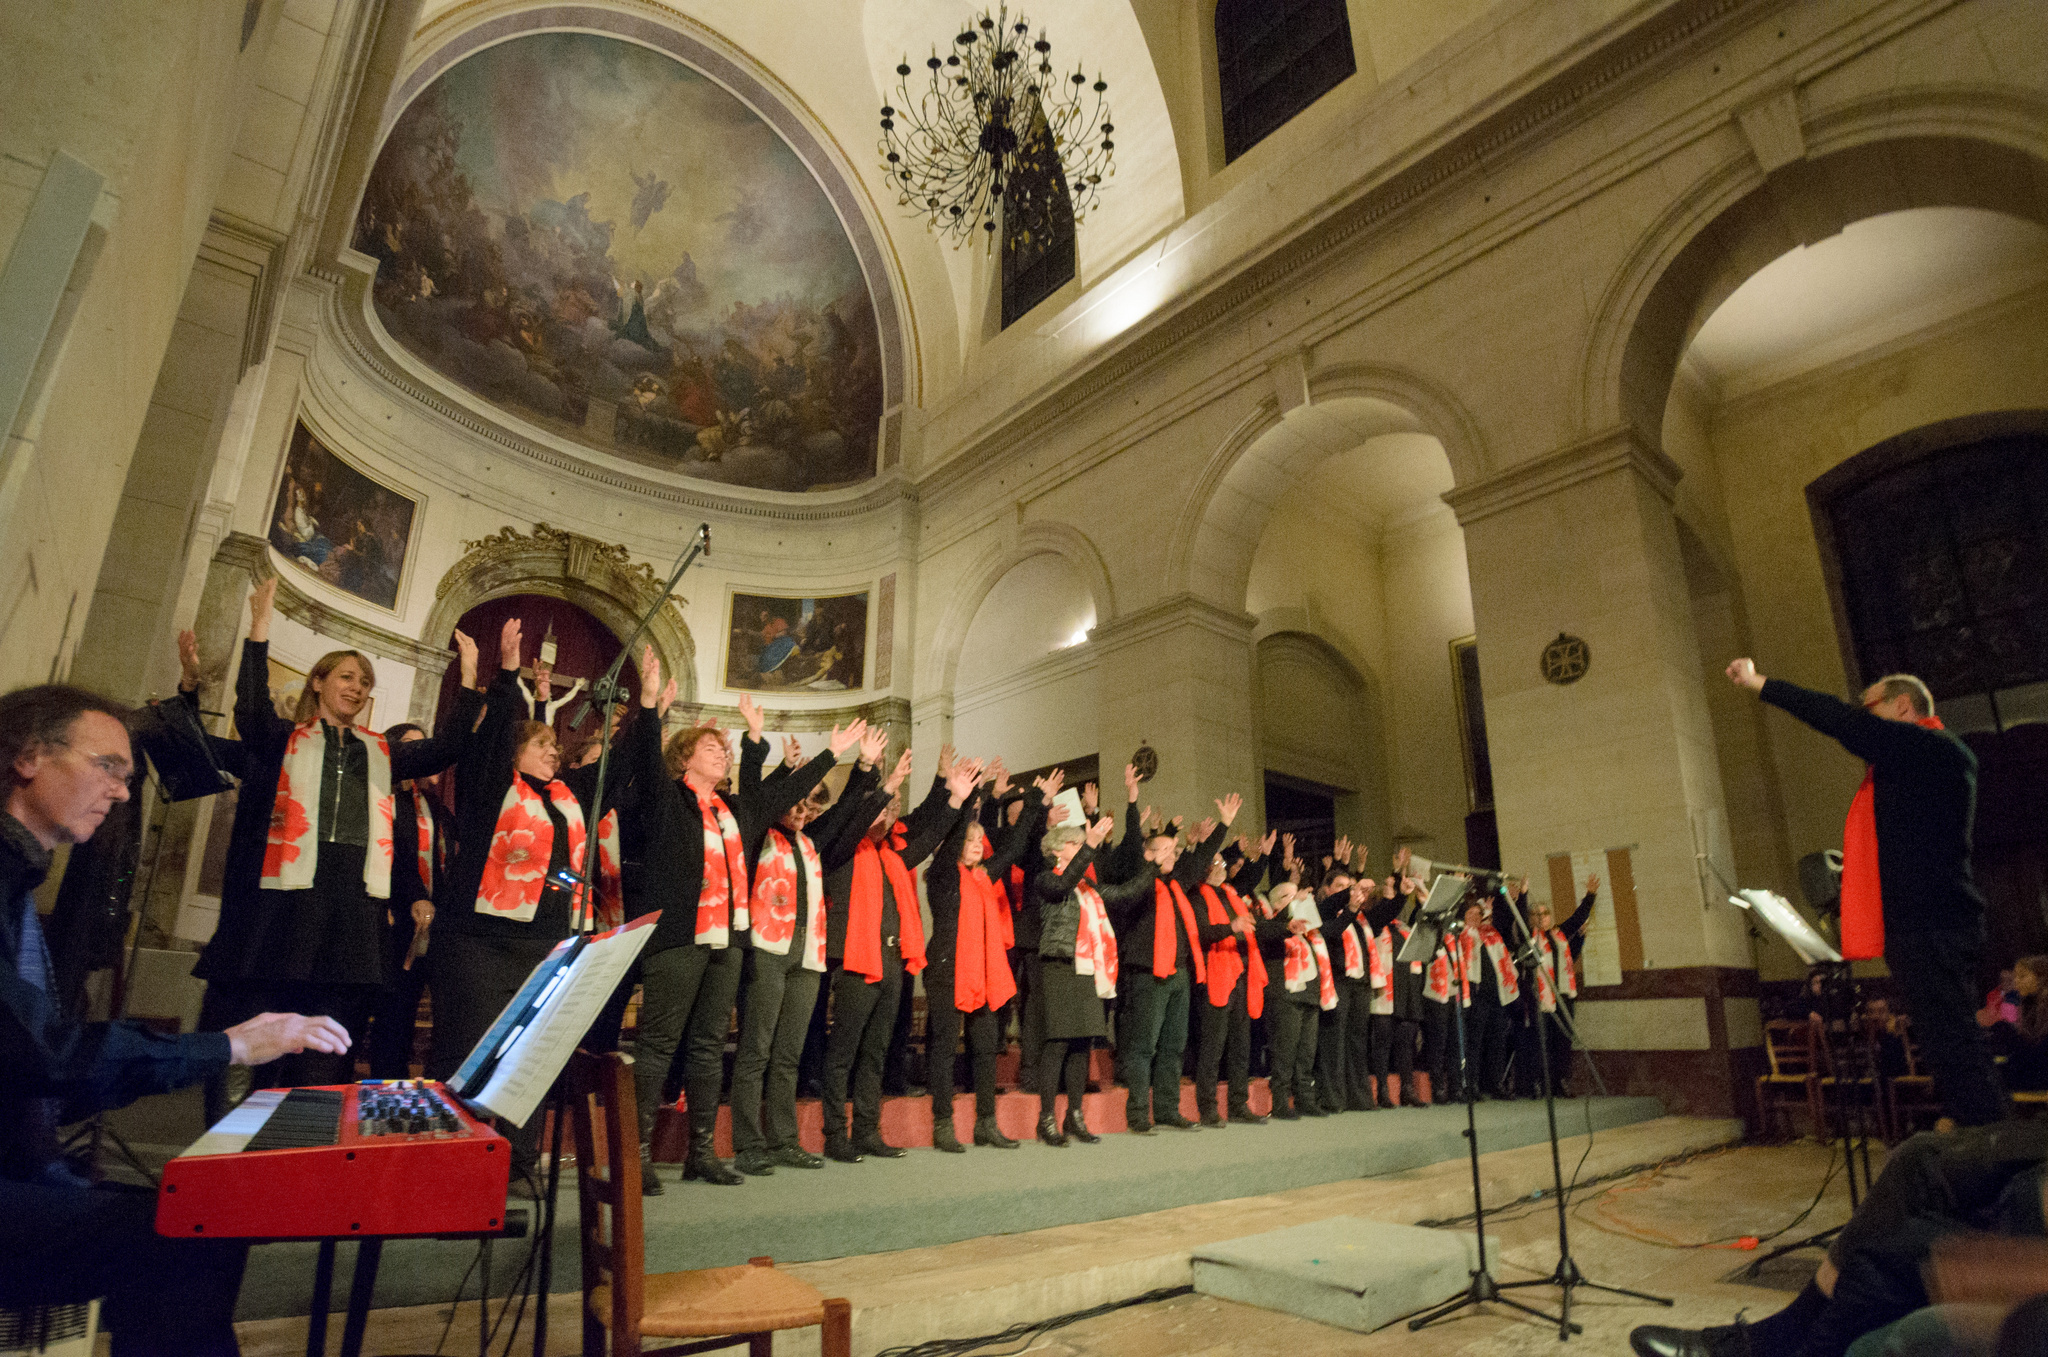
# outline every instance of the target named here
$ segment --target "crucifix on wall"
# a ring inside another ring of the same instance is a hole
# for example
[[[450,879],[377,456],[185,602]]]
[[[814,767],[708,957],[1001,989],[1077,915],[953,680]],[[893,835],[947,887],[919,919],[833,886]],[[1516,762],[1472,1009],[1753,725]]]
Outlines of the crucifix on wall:
[[[572,677],[555,673],[553,668],[558,652],[555,634],[550,621],[534,665],[520,669],[519,685],[530,703],[535,703],[535,694],[538,686],[544,685],[548,694],[539,701],[540,719],[552,727],[558,712],[588,685],[588,677],[575,676],[571,685],[565,690],[559,686],[563,679]]]

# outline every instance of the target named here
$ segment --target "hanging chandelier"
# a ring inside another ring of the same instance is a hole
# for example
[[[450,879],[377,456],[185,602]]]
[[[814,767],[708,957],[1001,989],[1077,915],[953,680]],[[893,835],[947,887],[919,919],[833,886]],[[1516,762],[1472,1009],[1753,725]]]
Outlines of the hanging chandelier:
[[[899,204],[927,218],[928,228],[954,238],[956,248],[979,230],[992,242],[1006,192],[1022,156],[1048,140],[1064,176],[1076,224],[1095,206],[1103,181],[1114,175],[1112,125],[1102,76],[1090,81],[1078,66],[1068,75],[1057,74],[1050,60],[1051,45],[1041,27],[1035,40],[1023,15],[1011,22],[1006,5],[975,17],[952,41],[952,50],[942,58],[935,48],[926,62],[928,81],[911,90],[912,67],[906,56],[896,69],[900,79],[896,99],[881,108],[883,170],[899,192]]]

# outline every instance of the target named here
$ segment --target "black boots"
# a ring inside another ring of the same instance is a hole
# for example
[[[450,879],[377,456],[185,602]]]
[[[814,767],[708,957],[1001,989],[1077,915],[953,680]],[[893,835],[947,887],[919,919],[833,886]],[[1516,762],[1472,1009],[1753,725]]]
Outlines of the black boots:
[[[642,1184],[641,1189],[643,1196],[652,1196],[663,1195],[665,1190],[651,1158],[651,1145],[643,1141],[640,1146],[640,1169]]]
[[[1066,1136],[1079,1142],[1091,1144],[1099,1142],[1101,1137],[1090,1130],[1080,1110],[1071,1107],[1065,1120],[1064,1129]]]
[[[965,1147],[959,1142],[953,1123],[949,1117],[935,1123],[933,1137],[934,1148],[943,1152],[958,1154],[965,1153]]]
[[[1018,1142],[1002,1134],[993,1116],[977,1118],[972,1136],[976,1145],[1002,1149],[1013,1149],[1018,1147]]]
[[[878,1131],[865,1133],[854,1139],[853,1148],[861,1154],[872,1157],[890,1159],[904,1157],[906,1151],[901,1148],[887,1144]]]
[[[745,1179],[717,1156],[714,1147],[714,1140],[717,1103],[708,1099],[710,1105],[701,1111],[693,1102],[689,1110],[691,1140],[682,1175],[686,1180],[697,1179],[719,1185],[742,1185]]]
[[[1055,1117],[1048,1113],[1039,1119],[1036,1135],[1039,1142],[1052,1147],[1065,1147],[1068,1139],[1061,1132]]]

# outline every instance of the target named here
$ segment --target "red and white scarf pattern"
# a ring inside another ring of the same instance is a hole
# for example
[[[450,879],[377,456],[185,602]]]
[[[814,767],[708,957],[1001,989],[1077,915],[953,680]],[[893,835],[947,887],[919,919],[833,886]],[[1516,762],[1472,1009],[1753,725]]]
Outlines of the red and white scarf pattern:
[[[607,810],[600,821],[598,839],[599,866],[596,928],[603,930],[615,929],[624,922],[624,900],[619,816],[617,809]],[[579,908],[576,924],[578,931],[588,931],[590,921],[582,917]]]
[[[771,829],[762,847],[752,889],[752,939],[754,947],[778,955],[787,955],[792,941],[798,900],[806,900],[806,940],[802,967],[819,973],[825,970],[824,872],[819,854],[807,835],[796,832],[793,852],[789,832],[779,827]]]
[[[1366,947],[1361,936],[1363,925],[1355,920],[1342,930],[1341,939],[1344,962],[1344,974],[1347,979],[1358,980],[1367,977]]]
[[[1073,962],[1076,974],[1093,977],[1095,990],[1100,999],[1115,998],[1119,960],[1115,935],[1108,918],[1104,902],[1093,886],[1084,881],[1074,888],[1080,907]]]
[[[426,895],[431,899],[434,891],[436,846],[434,822],[427,793],[415,790],[413,797],[416,821],[416,838],[419,876]]]
[[[552,855],[554,830],[542,799],[523,776],[515,774],[502,802],[473,908],[479,913],[530,923],[537,911]],[[581,874],[586,833],[582,807],[564,783],[553,780],[547,784],[548,800],[563,820],[568,834],[568,871]],[[588,927],[588,910],[580,885],[571,904],[571,925],[580,931]]]
[[[729,945],[731,932],[750,928],[748,875],[738,825],[730,809],[715,791],[700,794],[699,801],[704,836],[702,884],[697,908],[695,940],[698,944],[721,949]]]
[[[1393,968],[1396,951],[1394,940],[1395,928],[1403,929],[1403,940],[1407,935],[1406,926],[1397,921],[1371,935],[1367,947],[1370,984],[1373,992],[1370,1011],[1375,1014],[1390,1015],[1394,1012]]]
[[[1318,1000],[1320,1009],[1331,1010],[1337,1005],[1333,968],[1325,940],[1320,930],[1311,929],[1302,935],[1291,935],[1285,940],[1283,979],[1284,986],[1289,992],[1300,993],[1306,988],[1311,977],[1317,979],[1319,985]]]
[[[1535,972],[1538,1004],[1541,1011],[1551,1012],[1557,1009],[1557,992],[1559,985],[1567,997],[1576,997],[1578,990],[1577,978],[1568,940],[1561,929],[1552,929],[1536,933],[1538,964]]]
[[[317,719],[297,726],[287,740],[279,774],[262,869],[261,886],[268,890],[310,889],[316,876],[320,828],[307,803],[317,812],[327,742]],[[389,744],[381,734],[356,731],[351,727],[339,727],[344,738],[361,739],[367,750],[367,799],[369,820],[363,880],[369,898],[389,899],[393,854],[393,825],[394,809]]]
[[[1490,920],[1482,921],[1475,940],[1468,932],[1467,968],[1468,978],[1478,970],[1477,949],[1483,948],[1489,970],[1493,973],[1497,997],[1502,1004],[1512,1003],[1519,999],[1520,991],[1519,982],[1511,953],[1504,939]]]

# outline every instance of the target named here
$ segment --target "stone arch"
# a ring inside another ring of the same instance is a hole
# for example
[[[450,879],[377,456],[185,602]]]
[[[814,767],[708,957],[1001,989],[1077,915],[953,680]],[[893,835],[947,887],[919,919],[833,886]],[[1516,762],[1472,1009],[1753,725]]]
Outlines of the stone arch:
[[[1113,587],[1108,571],[1092,541],[1078,529],[1062,522],[1044,521],[1023,526],[1013,541],[991,545],[960,575],[961,582],[946,605],[926,655],[923,692],[951,692],[957,672],[960,653],[973,620],[992,589],[1010,569],[1030,557],[1048,554],[1059,556],[1078,571],[1094,601],[1098,627],[1116,615]]]
[[[1435,436],[1449,459],[1455,483],[1464,484],[1483,476],[1486,464],[1476,424],[1451,396],[1415,375],[1386,365],[1340,365],[1310,375],[1305,385],[1309,400],[1282,413],[1277,397],[1262,399],[1209,458],[1181,512],[1167,550],[1166,594],[1190,592],[1234,608],[1241,603],[1253,553],[1274,502],[1297,477],[1324,458],[1384,433],[1419,432]]]
[[[630,634],[659,594],[665,579],[656,579],[651,565],[631,563],[627,549],[538,523],[529,536],[508,525],[495,535],[468,544],[464,556],[446,572],[437,586],[435,603],[419,635],[423,645],[445,647],[458,620],[479,604],[512,594],[537,594],[558,598],[585,609],[622,640]],[[672,596],[651,622],[643,641],[652,644],[665,672],[677,678],[679,703],[693,703],[697,696],[695,645],[677,597]],[[441,674],[421,671],[415,680],[412,711],[431,712]],[[495,638],[477,638],[484,655],[494,655]]]
[[[1822,239],[1858,220],[1906,208],[1941,206],[1986,208],[2048,225],[2048,106],[2039,100],[1946,94],[1876,106],[1846,108],[1812,116],[1802,127],[1807,154],[1767,174],[1747,148],[1708,172],[1668,208],[1642,239],[1601,300],[1582,365],[1578,398],[1580,427],[1590,434],[1628,424],[1656,443],[1677,363],[1702,324],[1747,278],[1792,248]]]

